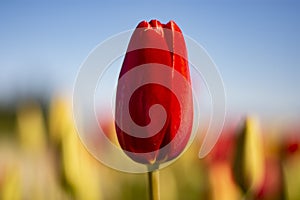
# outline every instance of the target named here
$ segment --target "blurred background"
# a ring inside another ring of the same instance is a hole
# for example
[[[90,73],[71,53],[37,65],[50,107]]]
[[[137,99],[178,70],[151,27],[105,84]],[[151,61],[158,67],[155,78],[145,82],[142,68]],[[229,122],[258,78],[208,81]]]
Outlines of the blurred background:
[[[198,159],[198,153],[201,143],[201,138],[196,139],[182,157],[169,167],[161,170],[161,195],[163,199],[300,199],[300,127],[299,123],[300,111],[300,37],[300,3],[296,1],[226,1],[155,1],[148,2],[132,1],[128,2],[120,1],[99,2],[93,1],[27,1],[0,1],[0,195],[1,199],[147,199],[146,175],[121,173],[107,167],[95,160],[82,146],[75,131],[72,115],[72,89],[80,66],[91,50],[101,42],[113,35],[133,28],[142,20],[158,19],[163,23],[173,20],[179,25],[185,34],[191,37],[204,47],[217,65],[225,85],[227,97],[227,115],[222,135],[212,152],[205,159]]]

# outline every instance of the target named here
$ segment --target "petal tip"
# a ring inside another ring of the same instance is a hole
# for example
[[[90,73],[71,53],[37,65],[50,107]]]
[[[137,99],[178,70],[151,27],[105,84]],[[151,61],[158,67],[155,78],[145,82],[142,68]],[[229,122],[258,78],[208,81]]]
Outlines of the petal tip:
[[[175,21],[171,20],[165,25],[166,28],[180,32],[181,32],[181,30],[177,24],[176,25]]]
[[[161,22],[155,19],[153,19],[148,23],[150,24],[152,28],[162,27],[162,26]]]
[[[137,26],[137,28],[149,28],[150,26],[150,25],[147,21],[143,20],[145,21],[141,21]]]

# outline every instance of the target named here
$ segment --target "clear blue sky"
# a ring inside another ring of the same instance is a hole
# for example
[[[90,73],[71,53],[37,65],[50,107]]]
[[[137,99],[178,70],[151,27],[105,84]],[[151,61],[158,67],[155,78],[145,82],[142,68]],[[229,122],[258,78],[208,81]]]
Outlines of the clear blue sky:
[[[4,102],[18,94],[46,92],[51,93],[62,88],[71,90],[79,67],[88,54],[96,45],[110,36],[135,27],[139,21],[157,19],[164,23],[172,19],[180,26],[184,33],[195,39],[206,49],[217,65],[224,80],[227,94],[229,112],[273,113],[279,115],[300,116],[300,4],[295,1],[243,1],[244,3],[237,1],[167,1],[163,3],[159,1],[108,1],[102,3],[94,1],[66,1],[0,1],[0,102]]]

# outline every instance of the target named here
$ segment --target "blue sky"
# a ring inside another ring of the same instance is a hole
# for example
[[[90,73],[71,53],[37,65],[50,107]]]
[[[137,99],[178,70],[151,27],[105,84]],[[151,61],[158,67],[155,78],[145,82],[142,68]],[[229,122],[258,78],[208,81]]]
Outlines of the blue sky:
[[[227,1],[167,1],[163,3],[159,1],[148,1],[144,3],[140,1],[109,1],[105,2],[87,1],[19,1],[0,1],[0,102],[4,102],[18,95],[36,93],[52,93],[60,90],[71,91],[79,67],[90,51],[98,44],[107,38],[120,32],[134,28],[142,20],[159,19],[163,24],[172,19],[180,26],[184,33],[193,38],[205,48],[218,67],[223,78],[227,94],[229,112],[254,113],[264,114],[265,113],[296,117],[300,114],[300,4],[295,1],[242,1]]]

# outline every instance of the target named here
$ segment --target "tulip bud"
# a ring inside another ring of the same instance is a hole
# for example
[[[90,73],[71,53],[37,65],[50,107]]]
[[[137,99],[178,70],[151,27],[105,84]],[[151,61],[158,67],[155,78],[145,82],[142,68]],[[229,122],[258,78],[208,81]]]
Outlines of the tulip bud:
[[[251,117],[247,117],[239,134],[237,137],[236,150],[234,160],[233,170],[234,178],[245,194],[250,190],[257,190],[261,184],[263,180],[264,176],[264,158],[263,143],[258,122],[255,118]]]
[[[183,151],[190,137],[193,120],[193,105],[191,84],[187,56],[187,52],[183,35],[179,27],[172,21],[166,24],[162,24],[156,20],[149,21],[151,22],[142,21],[134,31],[129,44],[119,76],[116,98],[115,126],[119,143],[124,152],[132,159],[137,162],[145,164],[157,164],[174,159]]]

